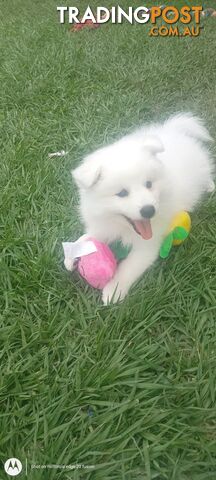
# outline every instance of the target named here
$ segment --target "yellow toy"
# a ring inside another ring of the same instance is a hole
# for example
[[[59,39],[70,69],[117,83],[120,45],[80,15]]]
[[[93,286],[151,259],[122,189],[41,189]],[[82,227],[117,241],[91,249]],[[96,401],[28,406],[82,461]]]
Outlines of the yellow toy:
[[[186,211],[182,211],[175,215],[174,219],[172,221],[168,230],[167,236],[165,238],[160,249],[160,257],[163,258],[167,258],[167,255],[168,256],[172,246],[175,245],[175,246],[179,245],[188,237],[191,227],[191,219],[189,215]]]

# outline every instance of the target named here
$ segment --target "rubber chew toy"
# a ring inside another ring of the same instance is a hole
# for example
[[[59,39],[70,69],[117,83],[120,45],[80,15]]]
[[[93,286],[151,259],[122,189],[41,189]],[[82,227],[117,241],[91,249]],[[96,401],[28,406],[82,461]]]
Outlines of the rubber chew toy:
[[[90,285],[95,288],[102,289],[112,279],[117,267],[117,263],[125,258],[128,254],[130,250],[130,247],[124,246],[121,241],[114,242],[108,246],[108,245],[90,237],[84,240],[80,239],[75,242],[66,242],[62,244],[65,256],[65,260],[75,261],[75,267],[79,273],[85,280]]]
[[[167,258],[173,245],[177,246],[181,244],[188,236],[191,228],[191,219],[188,213],[184,211],[183,211],[177,214],[176,214],[176,215],[172,221],[168,230],[168,233],[163,242],[160,249],[160,257],[163,258]]]
[[[96,240],[91,238],[90,240],[93,242],[97,250],[97,251],[81,257],[78,260],[77,265],[77,269],[79,273],[85,280],[88,283],[94,288],[103,289],[104,287],[114,275],[117,265],[116,259],[112,251],[109,246]]]

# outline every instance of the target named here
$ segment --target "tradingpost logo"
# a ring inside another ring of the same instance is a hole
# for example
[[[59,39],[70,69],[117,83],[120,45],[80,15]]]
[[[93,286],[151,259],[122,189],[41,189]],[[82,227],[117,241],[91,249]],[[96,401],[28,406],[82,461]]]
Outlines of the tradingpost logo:
[[[95,7],[94,12],[89,4],[82,16],[78,7],[57,6],[57,10],[60,23],[63,24],[67,22],[74,25],[74,31],[83,24],[86,25],[99,26],[108,22],[115,24],[121,24],[125,21],[131,24],[150,24],[150,29],[147,34],[152,37],[159,36],[174,36],[185,37],[190,36],[195,37],[199,36],[202,28],[201,22],[201,18],[204,14],[203,7],[198,5],[185,5],[181,6],[169,5],[154,6],[150,7],[142,6],[135,7],[129,6],[125,9],[119,6],[113,6],[109,8],[102,6]]]
[[[17,476],[21,473],[22,469],[22,464],[20,460],[16,458],[10,458],[5,462],[4,467],[5,472],[10,476]]]

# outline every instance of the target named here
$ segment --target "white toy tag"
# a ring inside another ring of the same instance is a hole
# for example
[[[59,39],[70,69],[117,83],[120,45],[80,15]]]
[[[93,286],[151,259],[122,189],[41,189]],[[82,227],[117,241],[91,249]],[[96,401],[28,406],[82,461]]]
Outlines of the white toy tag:
[[[90,240],[86,240],[80,241],[79,240],[75,242],[62,242],[65,258],[75,259],[76,258],[88,255],[97,251],[97,249],[94,243]]]

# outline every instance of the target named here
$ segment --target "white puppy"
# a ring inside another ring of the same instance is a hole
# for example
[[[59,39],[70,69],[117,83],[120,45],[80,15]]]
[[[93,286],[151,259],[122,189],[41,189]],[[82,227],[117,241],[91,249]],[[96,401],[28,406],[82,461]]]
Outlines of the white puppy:
[[[200,199],[203,193],[214,189],[213,174],[213,164],[208,151],[203,142],[212,140],[199,119],[194,117],[190,114],[179,114],[171,118],[163,124],[145,126],[134,133],[130,134],[110,145],[100,149],[86,157],[81,165],[71,172],[80,190],[80,205],[81,215],[85,225],[86,235],[94,237],[103,242],[109,243],[119,238],[124,244],[133,246],[127,258],[120,263],[113,278],[106,286],[103,291],[103,302],[115,301],[123,299],[132,285],[152,264],[158,256],[161,243],[170,222],[175,214],[182,210],[191,211]]]

